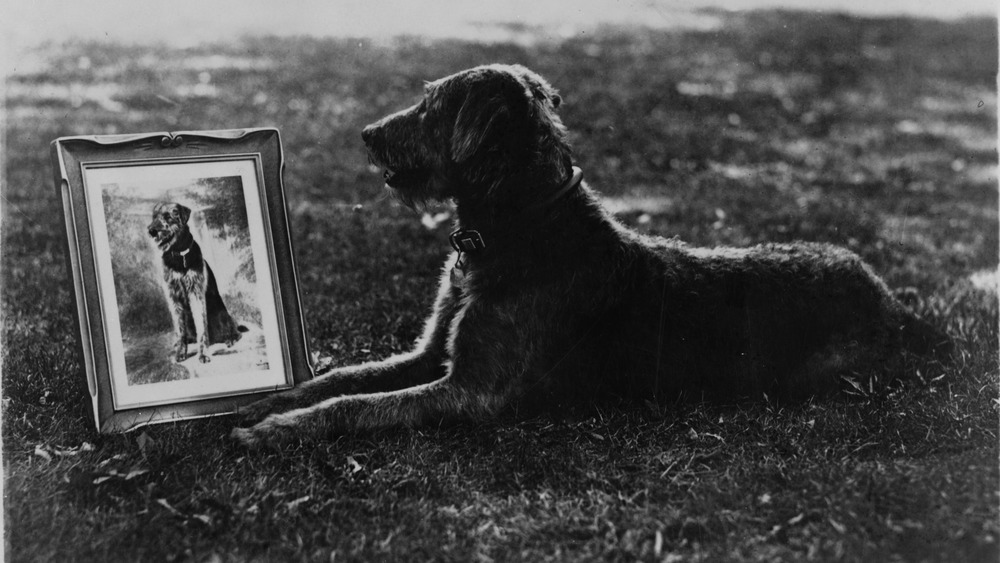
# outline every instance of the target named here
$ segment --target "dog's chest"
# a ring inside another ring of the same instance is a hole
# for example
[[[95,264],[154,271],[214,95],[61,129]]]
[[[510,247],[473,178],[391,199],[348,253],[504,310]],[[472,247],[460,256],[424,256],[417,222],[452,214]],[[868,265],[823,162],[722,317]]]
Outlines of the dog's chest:
[[[484,270],[475,268],[468,263],[456,262],[452,267],[449,274],[450,285],[454,289],[458,290],[461,294],[466,296],[479,293],[491,286],[491,282],[497,281],[501,280],[503,276],[495,276],[491,277],[491,273],[485,272]]]
[[[188,268],[180,270],[171,268],[165,268],[164,273],[164,278],[168,286],[172,288],[183,288],[189,290],[199,288],[204,282],[205,277],[203,271],[199,268]]]
[[[186,263],[185,256],[180,253],[174,252],[170,252],[162,254],[162,260],[165,271],[168,275],[174,273],[184,273],[188,268]]]
[[[450,273],[450,280],[452,287],[459,289],[464,289],[466,286],[468,276],[465,270],[456,266],[452,266]]]
[[[470,279],[470,264],[467,256],[460,252],[453,255],[451,259],[450,279],[450,283],[453,288],[464,291],[468,290]]]

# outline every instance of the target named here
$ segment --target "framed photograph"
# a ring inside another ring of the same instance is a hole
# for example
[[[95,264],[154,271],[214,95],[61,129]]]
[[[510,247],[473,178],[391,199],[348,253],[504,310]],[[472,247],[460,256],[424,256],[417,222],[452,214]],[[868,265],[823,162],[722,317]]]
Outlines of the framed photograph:
[[[283,162],[278,130],[262,129],[68,137],[53,141],[52,156],[66,221],[69,267],[74,284],[84,364],[97,427],[102,432],[122,431],[153,423],[230,413],[267,393],[288,388],[313,377],[300,303],[281,178]]]

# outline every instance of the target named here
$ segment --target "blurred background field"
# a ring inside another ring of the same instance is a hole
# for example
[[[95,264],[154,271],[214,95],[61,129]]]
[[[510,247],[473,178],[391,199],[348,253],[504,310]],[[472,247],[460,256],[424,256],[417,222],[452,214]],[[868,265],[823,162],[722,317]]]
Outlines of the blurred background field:
[[[997,341],[997,21],[991,16],[943,19],[829,12],[683,10],[668,2],[597,19],[590,5],[530,21],[490,12],[479,26],[455,23],[455,33],[429,31],[416,18],[412,35],[396,36],[401,18],[358,17],[357,36],[251,35],[233,38],[193,17],[171,35],[104,11],[108,36],[91,20],[81,38],[61,41],[72,11],[34,41],[24,39],[30,9],[11,35],[5,88],[2,269],[3,429],[7,547],[11,560],[355,560],[386,559],[509,560],[995,560],[998,554]],[[75,342],[60,204],[52,184],[47,144],[63,135],[271,126],[281,129],[287,165],[285,180],[306,318],[314,350],[337,365],[369,360],[404,350],[418,333],[447,249],[447,205],[432,207],[424,217],[387,199],[363,155],[359,132],[364,125],[417,99],[424,81],[487,62],[519,62],[539,72],[561,90],[577,162],[621,221],[641,231],[708,245],[803,240],[834,242],[858,252],[895,288],[915,287],[917,312],[950,332],[962,351],[954,367],[918,375],[919,382],[897,393],[779,409],[767,404],[674,406],[532,419],[345,437],[277,452],[246,452],[227,442],[226,419],[156,427],[125,436],[95,435]],[[273,24],[311,19],[289,6]],[[265,21],[239,12],[234,21]]]

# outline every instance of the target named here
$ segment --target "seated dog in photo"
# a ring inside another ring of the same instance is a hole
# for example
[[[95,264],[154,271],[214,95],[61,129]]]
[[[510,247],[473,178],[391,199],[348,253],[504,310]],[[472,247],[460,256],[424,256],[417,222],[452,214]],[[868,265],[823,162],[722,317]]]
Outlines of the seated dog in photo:
[[[385,182],[403,201],[450,200],[456,205],[457,223],[433,308],[412,351],[382,361],[334,369],[305,384],[255,403],[243,412],[246,427],[233,430],[234,437],[247,444],[276,443],[292,437],[329,435],[359,429],[430,424],[457,419],[485,419],[512,405],[586,404],[602,400],[674,400],[681,394],[701,399],[760,397],[795,400],[838,392],[843,377],[887,373],[904,349],[923,354],[948,345],[947,338],[901,305],[878,276],[855,254],[834,246],[810,243],[761,245],[750,248],[693,248],[677,240],[639,235],[621,225],[601,205],[572,162],[564,126],[556,112],[562,99],[543,78],[521,66],[492,65],[471,69],[427,84],[421,102],[366,127],[362,135],[372,162],[385,170]]]
[[[162,254],[165,295],[169,303],[177,336],[173,357],[176,362],[183,362],[187,357],[188,343],[198,343],[197,356],[199,363],[211,362],[206,350],[211,344],[222,343],[231,346],[242,337],[241,332],[247,330],[232,319],[222,299],[212,270],[203,258],[200,246],[194,239],[187,224],[192,210],[180,204],[163,202],[155,205],[148,231]]]

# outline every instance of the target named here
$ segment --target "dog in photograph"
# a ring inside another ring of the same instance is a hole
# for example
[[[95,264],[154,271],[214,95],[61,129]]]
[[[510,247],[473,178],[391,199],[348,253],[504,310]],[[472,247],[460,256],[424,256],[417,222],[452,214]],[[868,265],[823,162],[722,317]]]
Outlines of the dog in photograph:
[[[677,240],[645,236],[625,228],[606,211],[573,165],[564,127],[556,112],[562,99],[543,78],[521,66],[489,65],[468,70],[427,84],[422,101],[365,128],[362,135],[372,163],[384,170],[385,184],[406,203],[452,199],[458,217],[433,308],[412,351],[377,362],[333,369],[294,389],[271,396],[249,406],[233,436],[246,444],[278,443],[288,438],[384,427],[430,424],[456,419],[484,419],[511,405],[586,404],[601,400],[674,400],[681,394],[698,398],[768,397],[787,401],[837,393],[844,378],[886,373],[904,349],[923,354],[949,346],[947,336],[915,317],[857,255],[837,247],[815,243],[769,244],[746,248],[695,248]]]
[[[187,224],[192,210],[180,204],[166,202],[157,204],[153,210],[148,232],[162,254],[164,290],[170,306],[177,338],[172,358],[177,362],[183,362],[187,357],[188,343],[198,343],[197,358],[200,363],[210,362],[210,358],[205,352],[211,344],[224,343],[231,347],[248,328],[236,323],[230,315],[219,292],[214,274],[202,255],[201,248],[195,240]]]

